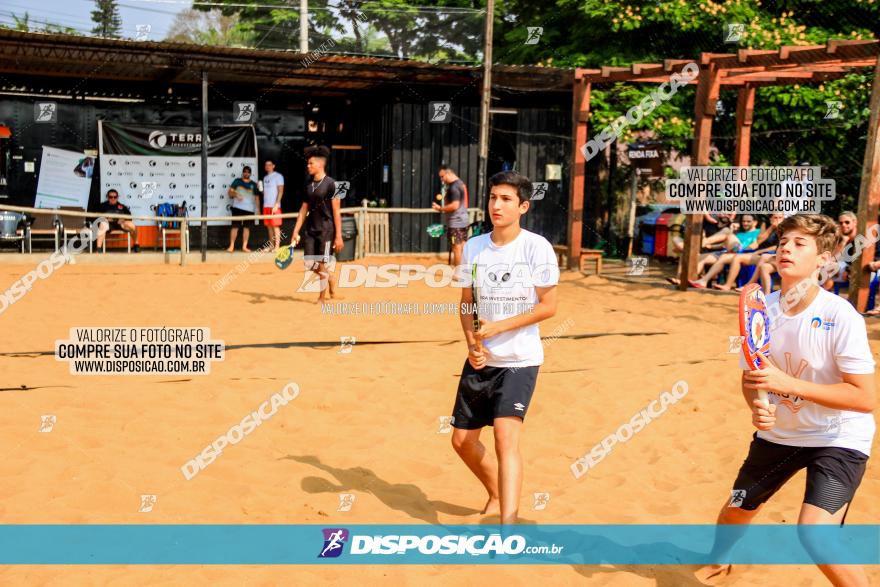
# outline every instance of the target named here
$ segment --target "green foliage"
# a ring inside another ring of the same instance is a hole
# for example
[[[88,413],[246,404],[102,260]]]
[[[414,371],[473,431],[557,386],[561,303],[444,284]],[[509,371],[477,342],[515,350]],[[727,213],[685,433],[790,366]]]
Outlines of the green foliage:
[[[506,54],[509,62],[576,67],[627,66],[634,63],[660,63],[664,59],[697,59],[702,52],[730,53],[740,49],[777,49],[784,45],[823,45],[830,39],[874,39],[880,22],[880,3],[875,0],[795,1],[739,0],[716,2],[705,0],[556,0],[551,4],[538,4],[521,0],[507,0],[498,27],[502,46],[495,54]],[[826,209],[831,212],[852,206],[857,198],[869,115],[868,108],[872,70],[864,67],[841,79],[821,83],[759,87],[756,92],[751,155],[751,164],[790,165],[803,161],[823,167],[823,176],[836,179],[838,199]],[[693,131],[695,86],[688,86],[635,125],[630,126],[620,140],[629,141],[649,133],[680,150],[688,150]],[[658,84],[621,84],[594,86],[591,93],[591,137],[638,102]],[[713,142],[720,149],[716,164],[733,159],[737,91],[724,90],[720,96],[723,109],[713,123]],[[528,26],[544,26],[545,33],[538,45],[523,45],[524,29]],[[744,24],[738,44],[724,43],[728,23]],[[839,115],[828,119],[828,101],[840,101]]]
[[[95,0],[96,9],[91,12],[91,17],[96,26],[92,29],[92,33],[98,36],[108,38],[120,38],[122,23],[117,4],[115,0]]]

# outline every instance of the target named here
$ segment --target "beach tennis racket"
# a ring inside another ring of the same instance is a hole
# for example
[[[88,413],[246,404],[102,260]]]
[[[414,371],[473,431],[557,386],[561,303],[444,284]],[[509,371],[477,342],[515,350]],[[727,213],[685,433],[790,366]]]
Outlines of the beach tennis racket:
[[[429,235],[433,238],[441,237],[445,232],[445,225],[441,224],[433,224],[428,226],[426,230]]]
[[[294,248],[290,245],[286,245],[279,248],[275,256],[274,262],[279,269],[284,270],[291,264],[294,258]]]
[[[474,333],[479,332],[480,326],[478,311],[479,297],[479,288],[477,278],[478,278],[477,271],[477,263],[474,263],[472,267],[472,282],[471,286],[473,302],[473,316],[472,314],[473,322],[472,321]],[[478,339],[475,344],[477,352],[482,352],[482,344]]]
[[[766,361],[765,356],[769,355],[770,347],[770,324],[767,312],[765,296],[759,284],[755,283],[745,286],[740,294],[739,307],[739,319],[740,333],[743,337],[742,348],[747,363],[752,370],[764,369]],[[765,406],[769,406],[767,391],[758,390],[758,396]]]

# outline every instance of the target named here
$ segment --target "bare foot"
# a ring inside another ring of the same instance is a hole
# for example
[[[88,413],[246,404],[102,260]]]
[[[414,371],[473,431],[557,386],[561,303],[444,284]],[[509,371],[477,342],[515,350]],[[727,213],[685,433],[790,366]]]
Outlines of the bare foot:
[[[232,253],[230,252],[234,252],[234,248],[232,247],[230,247],[226,249],[226,251]]]
[[[243,247],[243,252],[251,252],[251,249],[247,248],[248,247]]]
[[[717,283],[712,286],[716,289],[724,291],[729,291],[733,288],[732,287],[725,284],[719,284]]]
[[[701,568],[694,572],[694,574],[698,582],[705,585],[717,585],[724,581],[732,573],[732,565],[727,564],[725,565],[708,565]]]
[[[341,300],[345,299],[345,298],[337,293],[331,293],[330,296],[331,299],[336,300]]]
[[[494,498],[490,497],[486,503],[483,510],[479,513],[482,515],[500,515],[500,501],[498,498]]]

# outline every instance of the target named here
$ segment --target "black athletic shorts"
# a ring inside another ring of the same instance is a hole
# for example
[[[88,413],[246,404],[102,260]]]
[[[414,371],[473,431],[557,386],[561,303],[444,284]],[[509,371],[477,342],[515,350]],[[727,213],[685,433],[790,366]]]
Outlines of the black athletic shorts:
[[[253,215],[257,213],[231,207],[231,213],[233,217],[242,216]],[[231,220],[231,227],[243,227],[246,221],[240,220]],[[253,220],[249,220],[248,223],[253,224]]]
[[[868,457],[859,451],[836,447],[802,447],[783,445],[761,439],[755,435],[749,449],[749,453],[740,470],[731,493],[730,507],[739,507],[746,510],[754,510],[769,499],[796,473],[803,468],[808,469],[804,502],[813,505],[833,514],[846,504],[851,502],[864,474]]]
[[[305,256],[316,257],[320,256],[323,259],[318,262],[329,263],[329,256],[334,254],[333,247],[334,231],[324,232],[314,234],[306,232],[303,238],[303,250]]]
[[[460,379],[454,408],[452,426],[461,429],[475,429],[493,425],[494,418],[510,416],[518,416],[524,420],[534,391],[539,367],[535,366],[513,368],[493,367],[487,366],[479,370],[474,369],[466,360]]]

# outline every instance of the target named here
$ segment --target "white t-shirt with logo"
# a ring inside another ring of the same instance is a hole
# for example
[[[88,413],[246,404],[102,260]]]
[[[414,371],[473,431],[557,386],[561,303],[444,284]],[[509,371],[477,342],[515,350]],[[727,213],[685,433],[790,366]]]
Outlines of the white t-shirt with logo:
[[[466,281],[470,285],[473,265],[477,264],[478,308],[479,318],[494,322],[533,310],[539,300],[535,287],[550,287],[556,285],[559,279],[559,270],[556,256],[551,244],[544,237],[523,229],[513,241],[502,246],[495,245],[491,239],[491,233],[473,237],[466,242],[463,252],[463,268]],[[538,323],[505,332],[483,341],[483,348],[487,355],[487,365],[494,367],[521,367],[542,365],[544,358]]]
[[[278,192],[278,187],[284,185],[284,179],[282,174],[273,171],[273,172],[267,175],[263,179],[263,207],[273,207],[276,203]]]
[[[818,384],[837,384],[843,381],[842,374],[873,374],[875,364],[868,342],[864,318],[845,300],[820,288],[818,294],[809,306],[795,316],[788,316],[781,312],[771,323],[770,336],[770,357],[777,367],[792,376]],[[768,399],[776,405],[776,423],[771,431],[757,431],[757,437],[783,445],[810,447],[840,447],[856,450],[869,456],[875,429],[873,414],[829,408],[796,396],[777,395],[771,392]],[[767,307],[779,303],[780,290],[766,296]],[[740,368],[749,369],[741,353]]]

